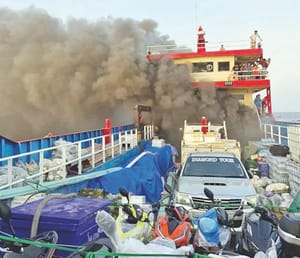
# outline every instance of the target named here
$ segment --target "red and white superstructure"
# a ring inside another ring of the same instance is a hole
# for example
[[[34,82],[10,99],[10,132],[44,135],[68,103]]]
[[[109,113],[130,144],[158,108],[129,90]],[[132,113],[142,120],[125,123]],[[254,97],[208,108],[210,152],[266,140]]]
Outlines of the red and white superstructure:
[[[186,66],[191,75],[192,87],[197,88],[209,83],[219,90],[225,90],[237,98],[243,104],[253,107],[253,97],[259,92],[262,97],[265,101],[265,113],[272,113],[270,82],[268,75],[268,66],[271,60],[264,58],[261,44],[258,42],[255,48],[251,48],[250,41],[245,48],[240,48],[230,49],[223,45],[215,46],[216,50],[207,50],[208,47],[203,28],[199,26],[197,36],[197,51],[186,51],[172,48],[170,52],[170,45],[164,49],[160,45],[160,48],[153,47],[149,47],[148,52],[147,59],[152,62],[159,60],[163,57],[167,57],[173,60],[175,64]]]

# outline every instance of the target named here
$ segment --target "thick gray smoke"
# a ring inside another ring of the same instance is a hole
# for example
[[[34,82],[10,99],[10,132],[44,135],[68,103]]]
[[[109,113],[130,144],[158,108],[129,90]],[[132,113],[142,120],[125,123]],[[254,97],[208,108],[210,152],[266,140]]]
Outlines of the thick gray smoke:
[[[157,25],[153,20],[136,21],[129,19],[121,19],[105,18],[93,23],[83,19],[71,19],[65,23],[50,16],[46,12],[32,8],[18,12],[0,8],[0,79],[1,97],[0,104],[1,134],[9,138],[17,140],[42,137],[48,133],[61,134],[85,130],[91,130],[104,127],[104,118],[111,118],[114,126],[126,123],[133,123],[133,109],[136,104],[153,105],[155,123],[159,125],[167,140],[172,141],[178,148],[180,137],[179,128],[183,126],[184,118],[192,122],[199,121],[204,114],[212,121],[228,120],[228,124],[239,138],[248,137],[247,130],[253,120],[253,115],[251,111],[237,102],[233,97],[217,92],[208,84],[197,92],[191,89],[189,75],[184,67],[175,66],[171,60],[163,59],[158,65],[150,63],[146,58],[147,45],[166,43],[175,43],[169,37],[156,31]],[[248,132],[254,132],[252,127]],[[246,128],[241,128],[242,123]]]

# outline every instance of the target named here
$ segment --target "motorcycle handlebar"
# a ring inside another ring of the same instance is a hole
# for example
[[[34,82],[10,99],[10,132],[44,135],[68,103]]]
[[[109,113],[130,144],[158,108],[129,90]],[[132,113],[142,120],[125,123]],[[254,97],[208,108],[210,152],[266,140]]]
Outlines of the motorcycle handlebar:
[[[6,252],[8,253],[10,252],[17,253],[19,254],[24,252],[24,247],[28,246],[26,245],[21,243],[15,242],[8,242],[10,243],[5,243],[4,245],[5,247],[1,249],[2,252]]]
[[[255,212],[259,214],[260,214],[262,219],[271,223],[275,226],[279,225],[278,224],[278,220],[275,215],[276,214],[274,214],[266,208],[261,206],[256,206],[255,208]]]

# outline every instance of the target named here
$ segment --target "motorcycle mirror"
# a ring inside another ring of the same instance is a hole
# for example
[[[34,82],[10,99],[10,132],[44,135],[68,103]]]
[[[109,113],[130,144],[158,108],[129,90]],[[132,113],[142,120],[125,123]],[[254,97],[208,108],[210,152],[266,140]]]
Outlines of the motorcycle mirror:
[[[126,197],[128,202],[129,202],[129,194],[127,190],[123,188],[119,188],[119,192],[122,196]]]
[[[10,229],[14,236],[15,236],[15,232],[13,228],[11,222],[10,224],[11,215],[11,211],[10,207],[6,204],[2,202],[0,202],[0,217],[8,224]]]
[[[238,210],[234,213],[233,217],[237,217],[238,215],[238,217],[243,215],[244,211],[243,213],[243,210]]]
[[[214,196],[213,192],[209,189],[205,187],[204,189],[204,193],[207,197],[213,201],[214,201]]]
[[[0,202],[0,217],[7,223],[9,223],[11,216],[11,210],[9,206],[2,202]]]
[[[164,186],[164,189],[170,194],[172,191],[172,189],[170,185],[166,183]]]

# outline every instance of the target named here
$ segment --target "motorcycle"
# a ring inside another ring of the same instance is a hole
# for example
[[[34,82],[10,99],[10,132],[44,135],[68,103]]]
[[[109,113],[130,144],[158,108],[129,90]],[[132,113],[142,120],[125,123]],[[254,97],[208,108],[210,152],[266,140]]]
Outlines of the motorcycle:
[[[165,253],[169,255],[174,254],[183,256],[188,257],[192,257],[193,251],[192,245],[176,248],[174,240],[159,237],[152,240],[146,244],[140,240],[132,237],[127,238],[122,241],[116,229],[116,220],[108,213],[104,210],[102,210],[97,212],[96,221],[99,226],[105,233],[109,238],[114,246],[117,253],[122,253],[127,255],[125,256],[130,256],[130,254],[134,254],[133,256],[143,257],[148,255],[140,255],[143,254],[149,254],[151,255],[156,254],[158,255],[154,257],[165,257]],[[163,254],[163,256],[159,256],[159,254]]]
[[[0,232],[7,237],[10,237],[10,239],[1,239],[0,242],[1,245],[0,250],[1,253],[4,253],[3,258],[10,258],[21,257],[26,258],[26,257],[30,258],[34,257],[41,258],[54,258],[55,247],[43,247],[43,244],[56,244],[58,240],[58,235],[56,231],[50,231],[39,234],[33,238],[29,239],[32,244],[17,237],[16,236],[15,231],[11,223],[11,210],[9,206],[2,202],[0,202],[0,216],[4,222],[8,224],[11,234],[8,234],[4,232]]]
[[[234,256],[239,255],[235,252],[230,250],[230,243],[232,231],[234,227],[234,218],[243,214],[242,210],[238,209],[230,220],[227,211],[221,207],[214,207],[209,209],[198,217],[193,219],[196,228],[195,237],[194,235],[193,245],[195,249],[195,252],[202,254],[208,254],[225,255]],[[207,188],[204,188],[205,195],[215,203],[217,202],[214,198],[214,194]]]
[[[142,241],[146,241],[150,233],[152,225],[151,223],[153,220],[150,215],[150,213],[156,211],[152,210],[147,213],[140,205],[130,203],[129,194],[125,188],[120,188],[119,192],[121,196],[126,198],[127,203],[123,203],[119,204],[121,208],[117,217],[115,221],[115,232],[117,236],[118,241],[123,241],[129,238],[133,238],[138,239]],[[113,243],[109,237],[97,239],[85,244],[80,250],[74,253],[67,258],[76,258],[85,257],[86,252],[93,252],[104,251],[108,252],[108,254],[100,257],[111,257],[109,253],[114,253],[116,250],[116,243]]]
[[[247,217],[239,239],[237,243],[236,250],[239,253],[248,255],[252,257],[259,252],[267,252],[272,246],[277,257],[284,258],[299,257],[300,251],[300,217],[299,213],[288,213],[282,216],[280,220],[278,220],[275,214],[266,208],[258,206],[254,208],[254,212]]]
[[[285,258],[296,257],[300,257],[300,214],[298,213],[288,213],[281,217],[281,218],[278,225],[278,233],[280,237],[281,241],[281,249],[280,253],[281,257]]]
[[[251,256],[253,256],[260,251],[265,252],[271,247],[273,242],[278,253],[281,247],[280,239],[277,228],[278,226],[278,220],[275,214],[266,208],[260,206],[256,206],[253,213],[250,214],[246,219],[242,228],[242,230],[236,245],[236,251],[239,253]]]
[[[147,241],[147,239],[153,226],[153,224],[155,209],[150,209],[148,213],[143,209],[141,205],[135,204],[130,203],[129,193],[123,188],[120,188],[119,191],[121,195],[127,199],[127,203],[121,205],[121,211],[119,211],[119,214],[116,219],[116,226],[117,232],[121,240],[122,241],[128,238],[132,237],[138,239],[142,241]]]
[[[172,196],[171,199],[165,209],[165,215],[161,215],[156,219],[154,229],[154,238],[161,237],[174,240],[176,247],[186,246],[190,243],[192,236],[192,220],[191,220],[187,210],[182,206],[175,206],[173,203],[174,196]],[[165,184],[165,189],[171,196],[171,189],[169,185]]]

